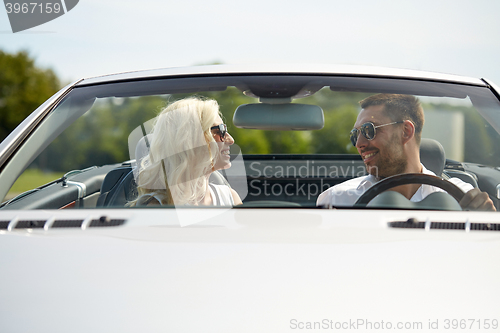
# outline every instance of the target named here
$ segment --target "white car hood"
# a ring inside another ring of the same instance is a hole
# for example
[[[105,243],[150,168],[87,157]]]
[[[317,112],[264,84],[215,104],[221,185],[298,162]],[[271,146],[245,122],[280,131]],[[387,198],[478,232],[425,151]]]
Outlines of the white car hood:
[[[91,215],[118,215],[128,220],[123,226],[103,228],[44,230],[7,230],[0,232],[0,296],[0,332],[287,332],[306,329],[307,325],[326,324],[351,323],[344,331],[361,331],[370,327],[352,325],[384,322],[392,325],[421,322],[423,332],[437,320],[441,331],[447,319],[499,319],[500,273],[497,256],[500,252],[500,233],[495,231],[479,231],[400,229],[389,228],[387,222],[413,217],[422,220],[494,222],[495,213],[326,210],[308,209],[238,209],[228,210],[206,221],[180,228],[171,211],[142,209],[133,212],[125,210],[91,211]],[[23,218],[69,214],[65,212],[4,212],[1,219],[21,214]],[[90,212],[74,211],[71,216]],[[203,214],[204,210],[195,210],[192,214]]]

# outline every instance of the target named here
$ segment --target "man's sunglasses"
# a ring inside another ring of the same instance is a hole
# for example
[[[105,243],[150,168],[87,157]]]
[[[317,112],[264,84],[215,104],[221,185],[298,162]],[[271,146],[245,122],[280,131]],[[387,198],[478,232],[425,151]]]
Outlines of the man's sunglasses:
[[[214,126],[210,128],[211,131],[215,131],[215,133],[213,134],[219,135],[221,141],[223,142],[225,141],[225,137],[227,132],[227,128],[226,124],[219,124],[221,125]]]
[[[395,124],[400,124],[405,122],[403,121],[397,121],[399,122],[394,122],[386,124],[375,126],[372,122],[368,122],[361,125],[359,129],[355,128],[350,132],[350,139],[353,146],[356,146],[358,138],[360,133],[368,140],[372,140],[375,138],[376,134],[376,130],[377,128]]]

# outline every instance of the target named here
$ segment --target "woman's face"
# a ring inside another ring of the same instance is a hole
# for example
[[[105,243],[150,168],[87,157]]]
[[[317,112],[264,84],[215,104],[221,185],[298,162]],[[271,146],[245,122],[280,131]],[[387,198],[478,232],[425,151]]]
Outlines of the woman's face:
[[[216,159],[214,166],[214,170],[225,169],[231,167],[230,156],[230,145],[234,144],[234,140],[230,134],[226,132],[224,137],[222,137],[222,132],[218,129],[212,129],[212,134],[216,142],[219,149],[219,155]],[[223,124],[223,120],[218,115],[212,127],[217,126]]]

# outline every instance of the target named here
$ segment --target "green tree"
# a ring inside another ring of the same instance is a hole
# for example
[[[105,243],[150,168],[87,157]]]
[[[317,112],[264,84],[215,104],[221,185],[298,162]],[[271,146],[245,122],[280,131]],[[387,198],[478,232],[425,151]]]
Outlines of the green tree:
[[[52,142],[49,146],[33,163],[31,167],[35,167],[44,170],[58,171],[62,172],[97,165],[97,166],[122,162],[129,159],[128,137],[137,126],[154,118],[167,103],[166,96],[145,96],[136,98],[108,98],[96,101],[90,110],[67,128],[63,133]]]
[[[354,105],[345,105],[335,109],[329,110],[324,110],[325,120],[325,127],[320,131],[314,131],[312,134],[312,138],[311,142],[314,149],[314,153],[321,154],[352,154],[357,153],[356,149],[350,142],[349,133],[357,119],[358,111]]]
[[[60,87],[59,81],[54,72],[49,69],[42,69],[36,66],[33,60],[26,51],[22,51],[15,54],[9,54],[0,50],[0,142],[23,120],[40,105],[57,91]]]
[[[349,134],[356,120],[359,110],[359,101],[370,95],[370,94],[354,92],[342,92],[332,91],[328,88],[323,88],[315,94],[300,101],[301,103],[305,103],[319,105],[323,108],[325,120],[325,125],[323,129],[318,131],[312,131],[311,136],[311,153],[322,154],[357,154],[357,149],[350,144]]]

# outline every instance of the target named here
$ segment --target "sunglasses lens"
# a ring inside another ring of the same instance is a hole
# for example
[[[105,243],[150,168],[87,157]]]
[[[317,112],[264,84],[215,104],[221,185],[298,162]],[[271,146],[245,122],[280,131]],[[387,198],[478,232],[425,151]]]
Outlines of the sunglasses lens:
[[[353,129],[350,133],[350,139],[353,146],[356,146],[359,133],[357,129]]]
[[[355,128],[350,133],[350,139],[353,146],[356,146],[360,131],[365,138],[369,140],[373,140],[375,136],[375,127],[373,123],[368,122],[362,125],[359,130]]]
[[[227,127],[225,124],[221,124],[210,128],[212,129],[214,134],[219,136],[221,141],[224,142],[227,131]]]
[[[220,136],[222,141],[224,141],[226,133],[227,133],[227,126],[225,124],[221,124],[220,126],[219,124]]]
[[[375,136],[375,128],[373,123],[366,123],[361,126],[361,132],[365,138],[369,140],[373,140]]]

